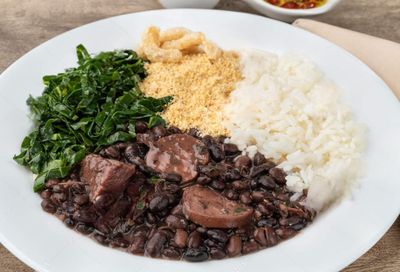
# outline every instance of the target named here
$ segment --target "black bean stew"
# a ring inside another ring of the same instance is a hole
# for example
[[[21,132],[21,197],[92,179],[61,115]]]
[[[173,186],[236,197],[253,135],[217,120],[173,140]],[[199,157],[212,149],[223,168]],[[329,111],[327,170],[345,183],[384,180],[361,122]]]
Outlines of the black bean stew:
[[[250,253],[276,244],[295,235],[312,221],[315,213],[303,207],[302,200],[290,201],[291,194],[285,186],[285,173],[274,164],[259,153],[252,159],[242,154],[235,145],[224,143],[225,137],[214,138],[209,136],[200,137],[194,128],[184,134],[176,127],[166,128],[159,126],[149,130],[145,123],[137,122],[136,127],[137,136],[135,142],[121,143],[110,146],[96,154],[89,154],[67,179],[59,180],[49,180],[44,190],[39,193],[43,199],[42,208],[47,212],[54,214],[70,228],[95,239],[100,244],[123,249],[133,254],[172,259],[182,259],[193,262],[236,256]]]

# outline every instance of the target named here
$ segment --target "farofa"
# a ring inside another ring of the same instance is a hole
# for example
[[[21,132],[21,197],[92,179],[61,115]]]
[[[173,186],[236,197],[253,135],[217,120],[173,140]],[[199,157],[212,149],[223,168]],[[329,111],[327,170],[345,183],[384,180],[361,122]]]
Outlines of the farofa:
[[[241,81],[241,75],[238,56],[232,52],[224,52],[218,59],[210,60],[206,53],[184,55],[182,61],[175,63],[158,62],[146,64],[146,68],[148,75],[139,88],[147,95],[158,98],[164,96],[171,95],[175,98],[172,103],[162,115],[169,123],[178,127],[184,130],[194,127],[200,130],[201,134],[218,135],[227,135],[227,131],[222,125],[222,111],[223,107],[228,101],[230,93],[234,90],[236,82]]]

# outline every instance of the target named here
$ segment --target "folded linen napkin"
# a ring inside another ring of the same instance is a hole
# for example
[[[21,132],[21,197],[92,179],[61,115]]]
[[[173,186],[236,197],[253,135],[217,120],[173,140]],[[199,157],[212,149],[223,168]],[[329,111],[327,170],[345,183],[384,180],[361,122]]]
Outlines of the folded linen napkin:
[[[381,77],[392,90],[400,101],[400,45],[394,42],[338,27],[308,19],[298,19],[292,24],[294,25],[316,34],[328,40],[345,49],[357,57],[370,67],[375,73]]]

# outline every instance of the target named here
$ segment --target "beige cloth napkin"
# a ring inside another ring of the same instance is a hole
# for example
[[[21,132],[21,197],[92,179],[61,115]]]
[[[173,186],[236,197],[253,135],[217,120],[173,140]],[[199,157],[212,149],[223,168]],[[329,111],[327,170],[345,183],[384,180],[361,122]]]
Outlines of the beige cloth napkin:
[[[400,101],[400,44],[390,41],[349,30],[308,19],[298,19],[292,24],[294,25],[316,34],[328,40],[345,49],[360,59],[380,76],[392,90]]]

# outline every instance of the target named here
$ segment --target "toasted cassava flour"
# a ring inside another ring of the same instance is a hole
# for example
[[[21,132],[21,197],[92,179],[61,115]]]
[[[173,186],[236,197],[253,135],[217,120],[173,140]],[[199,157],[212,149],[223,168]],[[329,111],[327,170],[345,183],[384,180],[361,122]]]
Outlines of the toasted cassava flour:
[[[163,114],[163,117],[170,123],[182,129],[197,128],[204,134],[217,135],[226,135],[227,131],[222,125],[222,110],[224,105],[228,102],[229,96],[238,81],[241,80],[241,73],[239,67],[239,59],[236,54],[225,52],[222,56],[212,61],[205,53],[197,54],[185,55],[180,62],[156,62],[147,64],[146,68],[148,75],[145,80],[141,83],[140,88],[146,95],[159,98],[168,95],[172,95],[174,99],[172,103]]]

